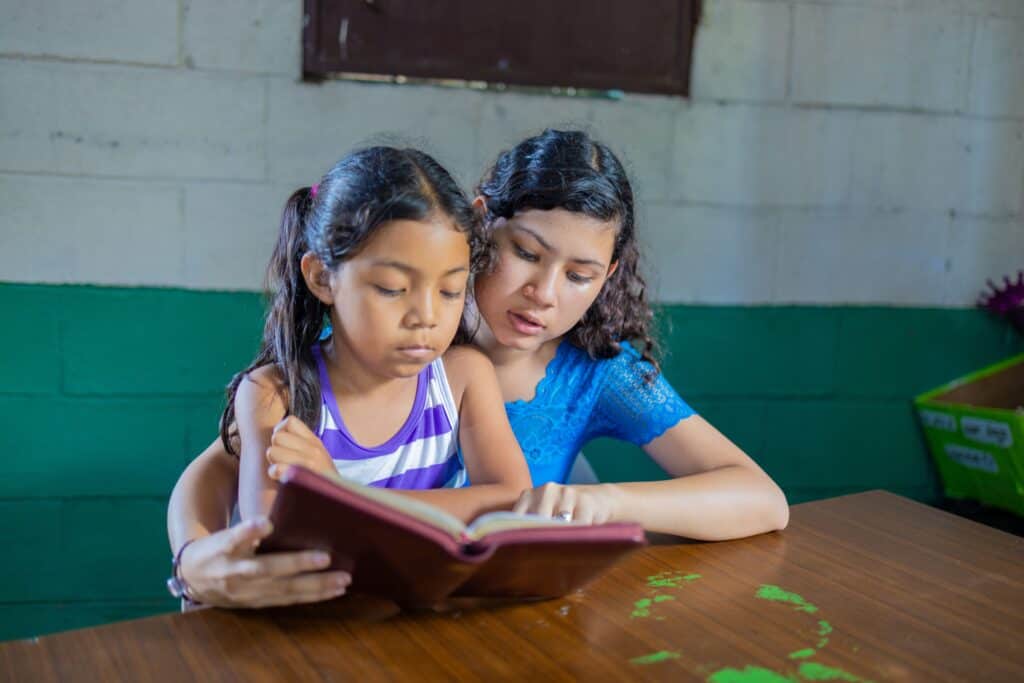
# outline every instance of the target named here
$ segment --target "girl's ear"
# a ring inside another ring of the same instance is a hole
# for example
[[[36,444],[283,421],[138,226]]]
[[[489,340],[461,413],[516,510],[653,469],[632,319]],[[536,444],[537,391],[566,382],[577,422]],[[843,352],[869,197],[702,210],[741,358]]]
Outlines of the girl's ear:
[[[308,288],[319,301],[329,306],[333,304],[333,294],[330,283],[330,272],[319,257],[312,252],[306,252],[301,259],[300,266],[303,277]]]
[[[607,274],[606,279],[611,277],[616,271],[619,265],[619,261],[616,260],[612,262],[610,266]]]

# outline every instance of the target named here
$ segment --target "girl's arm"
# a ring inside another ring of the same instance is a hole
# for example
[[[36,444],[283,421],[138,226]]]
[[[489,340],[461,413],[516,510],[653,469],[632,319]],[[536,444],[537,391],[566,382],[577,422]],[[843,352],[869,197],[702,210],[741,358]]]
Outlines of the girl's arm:
[[[228,526],[237,497],[239,468],[237,459],[229,454],[218,439],[190,463],[178,479],[169,500],[167,518],[168,532],[172,553],[176,554],[180,547],[189,540],[207,536]]]
[[[277,494],[278,485],[267,473],[267,450],[270,446],[274,428],[286,415],[286,407],[280,389],[280,374],[273,365],[266,365],[252,372],[240,383],[235,398],[235,412],[241,449],[240,460],[238,501],[240,514],[243,520],[266,516]]]
[[[254,555],[255,546],[272,531],[270,523],[259,519],[226,529],[238,491],[238,459],[229,454],[218,439],[189,465],[176,484],[168,508],[168,530],[172,551],[175,555],[186,542],[193,541],[181,552],[179,574],[189,586],[189,594],[201,604],[222,607],[256,607],[317,602],[343,594],[352,577],[346,571],[321,572],[330,559],[318,552],[295,552]]]
[[[446,372],[459,412],[459,442],[471,486],[455,489],[440,489],[396,492],[439,506],[467,523],[485,512],[511,508],[523,490],[531,486],[530,474],[521,450],[509,424],[497,378],[492,364],[482,352],[467,346],[457,346],[448,350],[444,357]]]
[[[628,346],[617,358],[611,360],[592,419],[596,434],[625,439],[640,445],[673,478],[665,481],[579,486],[546,485],[524,493],[515,509],[552,516],[571,512],[573,519],[585,522],[627,520],[641,523],[648,530],[704,540],[720,540],[742,537],[785,528],[789,512],[784,494],[774,481],[745,453],[700,416],[695,416],[661,374],[650,382],[644,377],[652,369]]]
[[[589,522],[624,520],[639,522],[649,531],[673,534],[701,540],[726,540],[782,529],[788,524],[789,509],[784,494],[774,481],[740,449],[701,417],[694,415],[682,421],[644,446],[644,450],[673,478],[662,481],[572,486],[549,484],[524,493],[515,510],[553,516],[571,511],[575,520]]]

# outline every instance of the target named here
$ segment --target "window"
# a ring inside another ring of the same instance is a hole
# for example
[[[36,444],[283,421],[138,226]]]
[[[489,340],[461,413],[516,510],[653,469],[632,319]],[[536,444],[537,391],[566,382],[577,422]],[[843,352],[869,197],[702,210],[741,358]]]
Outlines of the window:
[[[550,86],[687,95],[693,39],[700,13],[700,0],[646,0],[630,2],[619,0],[518,0],[514,3],[483,0],[306,0],[303,39],[303,78],[316,80],[350,74],[429,79],[449,79],[530,86]]]

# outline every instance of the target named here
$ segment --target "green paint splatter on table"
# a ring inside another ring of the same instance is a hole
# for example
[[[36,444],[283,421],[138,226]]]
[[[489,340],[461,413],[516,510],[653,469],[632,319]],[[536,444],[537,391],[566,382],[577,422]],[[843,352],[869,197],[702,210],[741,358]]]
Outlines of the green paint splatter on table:
[[[788,656],[789,659],[804,659],[812,657],[816,654],[816,648],[806,648],[790,653]]]
[[[843,670],[812,662],[805,662],[799,666],[799,675],[803,678],[810,681],[845,681],[851,683],[867,683],[866,681]]]
[[[741,670],[730,668],[719,670],[707,678],[708,683],[797,683],[798,679],[790,676],[786,676],[765,668],[748,666]]]
[[[796,606],[796,610],[811,613],[815,613],[819,609],[814,605],[809,603],[801,596],[795,593],[786,591],[777,586],[764,584],[760,587],[755,597],[768,600],[788,603]]]
[[[662,650],[654,653],[630,659],[630,663],[637,665],[645,665],[657,663],[669,660],[677,659],[681,656],[679,653]]]
[[[653,602],[651,598],[644,598],[634,602],[634,609],[631,614],[631,618],[646,617],[650,616],[650,609],[649,609]]]
[[[654,602],[657,603],[674,600],[676,599],[673,596],[663,595],[656,595],[654,598]]]
[[[702,577],[700,574],[692,573],[684,575],[678,571],[666,571],[655,575],[647,576],[647,582],[648,586],[654,588],[677,588],[684,582],[691,582]]]
[[[829,640],[828,635],[832,633],[833,629],[829,622],[822,620],[818,622],[819,626],[818,634],[820,638],[816,646],[819,649],[828,644]]]

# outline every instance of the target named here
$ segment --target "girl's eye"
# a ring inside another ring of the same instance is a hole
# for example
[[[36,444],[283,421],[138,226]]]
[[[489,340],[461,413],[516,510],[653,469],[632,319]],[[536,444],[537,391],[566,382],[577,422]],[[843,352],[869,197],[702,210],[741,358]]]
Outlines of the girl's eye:
[[[536,262],[538,259],[537,255],[527,251],[517,244],[513,243],[514,250],[517,256],[529,262]]]
[[[378,285],[374,285],[375,289],[380,293],[385,296],[390,297],[396,297],[402,294],[405,291],[402,289],[389,289]]]
[[[462,298],[464,290],[456,291],[448,291],[442,290],[441,295],[446,299],[453,300],[457,300]]]
[[[578,284],[587,284],[593,281],[594,277],[588,277],[572,271],[567,274],[567,278],[571,281]]]

